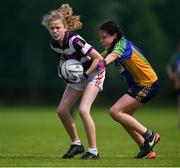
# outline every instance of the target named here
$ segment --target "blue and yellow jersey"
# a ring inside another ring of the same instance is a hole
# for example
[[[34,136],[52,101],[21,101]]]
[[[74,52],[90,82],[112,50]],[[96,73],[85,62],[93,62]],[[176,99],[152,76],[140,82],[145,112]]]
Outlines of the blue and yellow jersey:
[[[114,54],[119,58],[115,61],[115,65],[118,67],[119,67],[121,74],[124,75],[128,83],[128,86],[131,87],[136,86],[134,85],[143,86],[149,85],[155,82],[158,78],[156,74],[152,68],[150,64],[144,56],[142,52],[134,45],[129,41],[123,37],[116,44],[112,52]],[[107,56],[107,51],[102,52],[102,56]]]

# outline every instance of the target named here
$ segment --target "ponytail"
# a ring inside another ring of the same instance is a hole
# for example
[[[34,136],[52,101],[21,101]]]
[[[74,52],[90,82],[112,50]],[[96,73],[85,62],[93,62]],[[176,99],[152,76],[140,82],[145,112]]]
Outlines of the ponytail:
[[[43,16],[42,21],[43,22],[41,22],[43,26],[45,26],[48,30],[49,23],[50,21],[58,19],[61,19],[64,25],[65,26],[66,26],[68,30],[72,31],[73,30],[81,29],[82,25],[81,21],[80,20],[80,16],[78,15],[73,15],[73,11],[71,6],[68,4],[62,4],[60,8],[59,9],[50,11],[49,13]]]

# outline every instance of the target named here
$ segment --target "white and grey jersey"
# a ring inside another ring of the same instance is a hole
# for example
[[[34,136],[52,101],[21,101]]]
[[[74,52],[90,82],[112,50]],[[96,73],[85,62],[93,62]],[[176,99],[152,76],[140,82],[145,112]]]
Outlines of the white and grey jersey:
[[[66,31],[63,42],[63,46],[62,48],[56,40],[52,41],[50,45],[53,50],[60,58],[61,59],[66,60],[71,59],[75,59],[79,60],[82,64],[85,70],[87,70],[90,66],[92,62],[91,57],[88,56],[89,52],[94,48],[89,44],[80,36],[74,33],[75,32]]]

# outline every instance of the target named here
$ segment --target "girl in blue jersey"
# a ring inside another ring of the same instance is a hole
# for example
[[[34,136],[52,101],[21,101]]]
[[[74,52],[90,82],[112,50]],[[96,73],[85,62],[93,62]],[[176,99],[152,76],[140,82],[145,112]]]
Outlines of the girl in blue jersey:
[[[84,68],[84,73],[82,76],[81,74],[77,75],[74,74],[75,80],[68,84],[67,85],[62,98],[59,105],[57,109],[58,115],[71,139],[72,143],[67,153],[63,157],[64,159],[71,158],[76,155],[84,152],[84,148],[77,133],[75,123],[70,113],[72,107],[75,103],[81,97],[79,112],[84,125],[87,136],[89,147],[88,151],[80,159],[100,159],[99,154],[96,145],[96,137],[95,126],[90,114],[91,106],[95,99],[98,93],[102,88],[105,76],[105,72],[103,68],[100,72],[96,68],[97,66],[103,58],[97,51],[80,36],[73,32],[73,30],[80,29],[82,25],[80,21],[80,17],[72,15],[73,12],[71,7],[67,4],[63,4],[59,9],[51,11],[43,17],[42,23],[48,30],[53,39],[51,43],[51,47],[55,53],[59,56],[60,62],[60,67],[64,61],[70,59],[75,59],[79,60],[82,64]],[[61,77],[61,73],[59,70],[59,74]]]
[[[97,66],[98,70],[102,70],[105,66],[114,62],[116,67],[119,71],[125,78],[127,82],[128,86],[128,91],[122,96],[119,99],[110,109],[110,113],[113,119],[121,124],[134,140],[138,144],[140,151],[137,156],[137,158],[155,158],[156,156],[155,152],[153,152],[153,146],[159,141],[160,137],[158,133],[153,132],[145,127],[138,121],[133,117],[134,112],[140,107],[142,103],[145,103],[155,96],[158,89],[158,79],[156,74],[147,60],[144,56],[142,52],[133,44],[124,37],[122,32],[119,26],[115,22],[111,21],[107,21],[101,25],[99,29],[99,33],[100,39],[105,49],[106,50],[102,53],[104,60]]]

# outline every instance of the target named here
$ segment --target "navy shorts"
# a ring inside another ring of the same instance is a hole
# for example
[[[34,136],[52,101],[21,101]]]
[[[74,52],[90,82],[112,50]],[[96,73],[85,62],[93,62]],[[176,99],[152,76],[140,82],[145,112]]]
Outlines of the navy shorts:
[[[155,96],[159,88],[159,82],[157,81],[151,84],[152,85],[142,86],[135,86],[131,88],[128,89],[127,94],[134,98],[138,101],[142,103],[145,103],[151,99]]]

